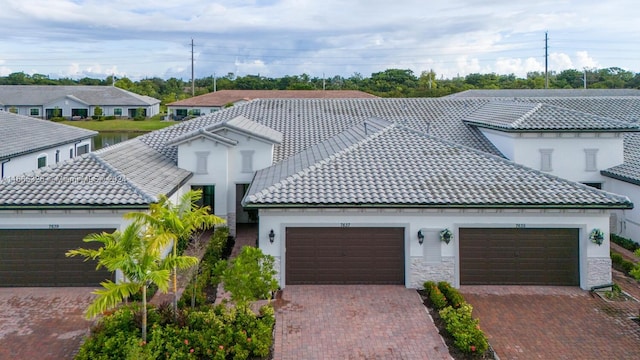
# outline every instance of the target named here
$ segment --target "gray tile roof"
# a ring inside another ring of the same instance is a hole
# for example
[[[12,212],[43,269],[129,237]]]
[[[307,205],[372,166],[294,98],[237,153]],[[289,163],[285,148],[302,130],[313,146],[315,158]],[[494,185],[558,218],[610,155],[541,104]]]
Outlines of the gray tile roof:
[[[563,208],[587,207],[596,208],[628,208],[632,206],[627,198],[601,191],[515,164],[505,159],[435,138],[397,124],[390,124],[385,128],[372,132],[359,141],[351,141],[352,145],[318,161],[323,156],[309,156],[313,161],[295,166],[296,172],[291,171],[288,160],[257,172],[255,183],[251,185],[244,200],[245,205],[256,207],[272,206],[276,207],[317,205],[330,206],[474,207]],[[316,147],[321,149],[331,146],[324,142]],[[362,137],[362,129],[352,131]],[[318,149],[308,149],[313,153]]]
[[[169,194],[176,190],[177,185],[185,182],[192,174],[188,171],[177,168],[174,163],[139,141],[133,139],[50,167],[46,167],[20,176],[0,180],[0,208],[82,207],[100,207],[143,208],[156,201],[159,194]]]
[[[529,98],[536,97],[599,97],[605,96],[609,97],[614,96],[640,96],[640,90],[636,89],[480,89],[478,90],[468,90],[450,95],[447,97],[459,98],[490,97],[515,98],[525,97]]]
[[[493,101],[483,105],[464,120],[468,124],[510,132],[541,131],[545,132],[588,131],[609,132],[632,131],[640,131],[639,125],[583,112],[542,103],[505,101]]]
[[[4,159],[38,151],[60,145],[74,142],[92,137],[98,134],[97,132],[57,123],[14,114],[0,110],[0,159]]]
[[[64,97],[71,96],[81,102],[89,105],[112,106],[147,106],[160,103],[160,100],[145,96],[136,94],[126,90],[111,86],[53,86],[31,85],[0,85],[0,103],[7,105],[23,106],[32,105],[43,105]]]

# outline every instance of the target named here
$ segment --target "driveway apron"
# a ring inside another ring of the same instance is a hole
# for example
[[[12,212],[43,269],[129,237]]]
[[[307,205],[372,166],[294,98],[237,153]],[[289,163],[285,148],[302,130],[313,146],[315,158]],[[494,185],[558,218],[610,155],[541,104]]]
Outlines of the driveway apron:
[[[0,359],[71,359],[77,352],[83,338],[89,334],[90,322],[83,317],[83,312],[93,299],[91,292],[94,288],[0,288]]]
[[[283,291],[282,298],[276,301],[276,320],[274,354],[274,359],[304,359],[308,360],[321,359],[451,359],[449,353],[420,298],[416,291],[399,286],[338,285],[299,285],[286,287]]]

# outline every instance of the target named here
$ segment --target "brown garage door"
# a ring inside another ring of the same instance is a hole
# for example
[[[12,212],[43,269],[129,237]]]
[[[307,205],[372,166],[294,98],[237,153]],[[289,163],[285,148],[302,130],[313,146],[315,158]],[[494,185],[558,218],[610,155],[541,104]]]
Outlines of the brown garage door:
[[[404,284],[404,228],[362,228],[358,227],[342,228],[296,228],[286,228],[286,284]]]
[[[491,228],[461,228],[459,232],[460,242],[460,281],[461,285],[484,284],[559,285],[579,285],[579,229]]]
[[[112,277],[110,273],[104,270],[95,271],[96,261],[86,261],[81,257],[68,258],[64,255],[68,250],[80,247],[89,248],[98,245],[94,243],[86,243],[81,240],[89,233],[112,232],[116,229],[44,229],[14,230],[0,229],[0,286],[6,287],[29,286],[97,286],[100,282]]]

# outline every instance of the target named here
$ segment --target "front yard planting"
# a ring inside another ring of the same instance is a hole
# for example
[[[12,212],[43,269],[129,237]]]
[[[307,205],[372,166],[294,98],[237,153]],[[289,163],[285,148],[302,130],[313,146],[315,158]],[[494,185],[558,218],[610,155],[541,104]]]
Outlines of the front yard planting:
[[[423,299],[425,305],[429,308],[435,324],[449,348],[451,356],[457,359],[494,359],[493,352],[490,348],[487,338],[480,328],[478,320],[472,317],[472,306],[466,302],[461,294],[447,282],[441,282],[437,283],[429,281],[424,283],[424,290],[419,291]]]

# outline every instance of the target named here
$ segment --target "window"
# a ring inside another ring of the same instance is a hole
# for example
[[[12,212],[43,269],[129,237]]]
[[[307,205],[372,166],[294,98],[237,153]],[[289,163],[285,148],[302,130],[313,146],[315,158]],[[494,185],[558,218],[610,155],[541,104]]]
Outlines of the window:
[[[541,157],[541,166],[540,170],[543,171],[552,171],[552,155],[553,149],[540,149]]]
[[[86,145],[78,146],[76,152],[76,156],[79,156],[89,152],[89,146],[88,144],[84,144]]]
[[[253,168],[253,157],[254,151],[252,150],[244,150],[246,151],[241,151],[242,162],[242,166],[241,170],[244,174],[245,173],[249,172],[250,173],[254,171]]]
[[[38,108],[31,108],[30,111],[30,115],[33,116],[40,116],[40,113]]]
[[[422,243],[424,254],[424,260],[427,262],[442,262],[441,249],[441,242],[439,236],[439,230],[435,229],[421,229],[422,233],[425,237],[423,244]]]
[[[196,116],[200,116],[201,114],[201,110],[199,109],[195,109],[191,110],[191,115]]]
[[[114,116],[122,116],[122,108],[114,108]]]
[[[208,172],[208,158],[209,152],[196,152],[196,171],[195,169],[196,174],[207,174]]]
[[[37,162],[37,167],[40,168],[47,166],[47,155],[42,155],[38,157]]]
[[[215,206],[214,208],[215,202],[215,185],[192,185],[191,188],[193,190],[202,190],[202,198],[195,204],[201,207],[205,207],[205,206],[209,207],[209,213],[214,214]]]
[[[55,158],[55,162],[58,163],[60,160],[60,150],[56,150]]]
[[[586,165],[585,170],[588,171],[597,171],[597,155],[598,149],[584,149],[585,153]]]
[[[74,157],[74,152],[73,148],[70,148],[69,153],[69,157],[70,159]]]

